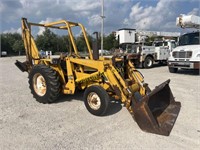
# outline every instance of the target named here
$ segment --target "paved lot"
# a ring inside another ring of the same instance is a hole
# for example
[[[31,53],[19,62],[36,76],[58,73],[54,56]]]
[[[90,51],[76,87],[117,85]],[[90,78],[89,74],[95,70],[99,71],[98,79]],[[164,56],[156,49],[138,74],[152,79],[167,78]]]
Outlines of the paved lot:
[[[179,116],[173,129],[169,137],[161,136],[143,132],[139,128],[126,109],[119,104],[112,104],[109,115],[104,117],[97,117],[90,114],[86,109],[82,100],[82,93],[78,93],[73,96],[70,95],[62,96],[58,102],[53,104],[47,105],[41,104],[35,101],[30,93],[28,82],[27,73],[22,73],[15,67],[14,63],[16,59],[23,60],[25,57],[11,57],[6,58],[0,58],[0,136],[0,149],[4,150],[7,149],[61,149],[131,149],[185,149],[187,150],[200,148],[200,77],[198,72],[186,71],[183,70],[176,74],[170,74],[166,66],[151,68],[153,69],[140,69],[144,76],[146,81],[150,86],[152,88],[170,78],[171,80],[170,86],[177,101],[182,102],[182,107]]]

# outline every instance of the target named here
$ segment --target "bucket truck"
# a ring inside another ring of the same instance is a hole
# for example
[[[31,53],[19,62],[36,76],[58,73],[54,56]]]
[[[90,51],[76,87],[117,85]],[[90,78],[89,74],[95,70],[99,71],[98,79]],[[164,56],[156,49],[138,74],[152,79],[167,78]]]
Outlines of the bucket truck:
[[[199,29],[198,31],[194,31],[189,33],[184,34],[179,38],[178,45],[172,52],[168,60],[168,64],[169,72],[172,73],[176,73],[180,68],[187,69],[200,69],[200,38]],[[199,16],[191,15],[185,15],[183,14],[176,18],[176,25],[181,27],[182,28],[191,28],[200,29],[200,18]]]
[[[154,41],[152,46],[148,46],[144,44],[146,38],[149,37],[173,37],[177,38],[181,34],[177,32],[167,32],[147,31],[138,30],[134,29],[124,28],[123,29],[119,29],[116,33],[116,37],[119,41],[119,44],[125,49],[128,54],[128,58],[132,60],[132,61],[136,67],[139,66],[139,67],[150,68],[153,66],[154,62],[158,62],[160,63],[167,62],[168,58],[170,55],[170,53],[175,46],[176,44],[175,40],[165,39],[166,40]]]

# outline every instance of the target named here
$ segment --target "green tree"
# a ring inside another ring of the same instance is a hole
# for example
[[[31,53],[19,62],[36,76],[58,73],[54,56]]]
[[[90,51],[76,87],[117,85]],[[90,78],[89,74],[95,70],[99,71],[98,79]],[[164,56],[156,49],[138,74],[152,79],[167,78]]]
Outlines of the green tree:
[[[69,36],[68,35],[64,35],[62,36],[58,36],[57,39],[57,50],[60,52],[69,52],[70,47],[69,40]]]
[[[9,54],[12,52],[12,48],[7,39],[5,35],[6,34],[1,34],[1,51],[5,51]]]
[[[54,52],[58,51],[58,47],[56,41],[57,43],[57,35],[50,30],[51,29],[46,28],[42,35],[38,35],[36,38],[36,42],[38,49],[38,50],[51,51],[54,53]]]
[[[23,42],[22,40],[16,40],[12,46],[13,49],[16,53],[17,51],[20,56],[21,54],[21,52],[24,51],[24,47]]]
[[[87,47],[83,34],[82,34],[76,38],[76,41],[77,49],[82,52],[87,52]],[[90,46],[92,46],[93,39],[92,36],[91,37],[88,33],[87,36]]]
[[[114,34],[112,33],[108,35],[109,36],[104,37],[104,49],[109,50],[113,48],[117,48],[119,45],[118,46],[118,41],[116,39]]]
[[[20,55],[20,52],[25,51],[23,44],[22,38],[20,34],[18,33],[4,33],[6,34],[1,34],[1,50],[4,51],[8,51],[6,52],[10,55],[14,55],[19,53]]]

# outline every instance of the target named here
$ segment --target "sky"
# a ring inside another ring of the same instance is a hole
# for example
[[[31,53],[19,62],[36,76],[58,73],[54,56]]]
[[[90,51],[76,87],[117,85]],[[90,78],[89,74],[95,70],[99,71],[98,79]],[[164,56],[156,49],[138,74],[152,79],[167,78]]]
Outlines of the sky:
[[[181,14],[187,14],[200,15],[200,0],[133,0],[104,0],[104,14],[105,18],[104,23],[104,33],[108,34],[121,28],[130,28],[142,30],[153,31],[178,32],[182,32],[182,29],[176,26],[176,18]],[[23,17],[28,18],[28,21],[38,23],[43,23],[55,21],[63,19],[82,23],[85,27],[88,33],[91,34],[95,31],[100,32],[101,30],[101,0],[0,0],[0,32],[3,33],[11,32],[12,33],[16,32],[21,33],[21,18]],[[43,30],[40,28],[39,30],[35,30],[35,34],[41,34]]]

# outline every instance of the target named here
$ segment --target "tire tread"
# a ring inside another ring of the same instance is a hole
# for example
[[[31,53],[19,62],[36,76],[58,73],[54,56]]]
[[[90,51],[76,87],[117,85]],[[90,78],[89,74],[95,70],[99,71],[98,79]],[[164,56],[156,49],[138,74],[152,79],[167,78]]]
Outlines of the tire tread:
[[[47,103],[51,103],[53,102],[59,97],[60,93],[60,85],[59,78],[55,70],[54,70],[48,66],[41,64],[34,66],[29,74],[29,87],[33,96],[38,102],[46,104]],[[43,96],[42,97],[37,95],[34,90],[32,83],[32,79],[35,73],[39,73],[43,74],[43,78],[44,77],[46,81],[46,85],[50,87],[47,87],[47,93]]]

